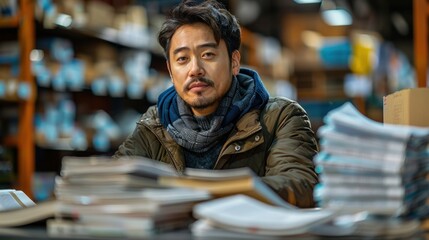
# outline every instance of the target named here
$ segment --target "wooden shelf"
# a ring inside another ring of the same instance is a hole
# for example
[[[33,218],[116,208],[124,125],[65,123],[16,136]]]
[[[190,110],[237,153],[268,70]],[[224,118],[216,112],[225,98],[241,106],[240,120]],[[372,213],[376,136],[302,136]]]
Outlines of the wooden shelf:
[[[19,16],[14,16],[10,17],[0,17],[0,28],[14,28],[19,26]]]
[[[15,136],[14,136],[11,135],[7,136],[2,139],[2,143],[1,144],[7,147],[16,147],[18,142],[17,137]]]
[[[87,39],[93,39],[99,41],[103,41],[110,44],[118,46],[123,48],[136,49],[150,52],[159,56],[163,56],[162,50],[152,47],[151,44],[143,44],[145,43],[137,44],[131,41],[127,41],[127,39],[122,39],[118,36],[118,32],[107,33],[102,31],[97,31],[85,28],[69,28],[57,25],[52,28],[46,28],[38,21],[36,21],[36,27],[38,32],[42,32],[44,35],[49,35],[56,36],[60,35],[70,39],[78,39],[82,40],[82,38]]]

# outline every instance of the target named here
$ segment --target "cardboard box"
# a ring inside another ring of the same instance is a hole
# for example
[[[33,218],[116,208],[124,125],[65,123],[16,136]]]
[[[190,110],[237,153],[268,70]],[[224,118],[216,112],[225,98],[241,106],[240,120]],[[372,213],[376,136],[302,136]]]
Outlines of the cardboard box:
[[[416,126],[425,127],[429,127],[429,88],[414,88],[412,89],[404,89],[396,92],[384,97],[383,110],[383,118],[385,123]]]

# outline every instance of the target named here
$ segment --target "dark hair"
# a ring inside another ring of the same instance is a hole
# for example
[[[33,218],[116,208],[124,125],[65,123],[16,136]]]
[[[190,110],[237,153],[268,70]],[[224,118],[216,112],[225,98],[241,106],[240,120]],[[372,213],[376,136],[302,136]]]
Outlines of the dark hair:
[[[162,26],[158,36],[158,41],[164,50],[165,56],[169,60],[169,54],[170,42],[173,35],[178,28],[184,25],[196,23],[203,23],[207,25],[212,29],[215,39],[218,44],[221,39],[225,41],[230,58],[234,50],[239,50],[241,42],[241,36],[240,27],[236,18],[218,2],[214,0],[201,1],[193,0],[184,0],[170,12],[166,20]]]

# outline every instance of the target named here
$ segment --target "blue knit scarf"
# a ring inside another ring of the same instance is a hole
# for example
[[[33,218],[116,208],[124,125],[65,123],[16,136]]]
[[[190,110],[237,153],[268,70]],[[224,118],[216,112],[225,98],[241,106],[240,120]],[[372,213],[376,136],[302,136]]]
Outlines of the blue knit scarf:
[[[198,122],[193,115],[191,109],[178,95],[173,86],[168,89],[161,94],[158,99],[158,109],[160,120],[162,124],[179,145],[191,151],[198,152],[205,152],[211,148],[218,140],[231,131],[237,121],[246,113],[253,109],[261,109],[268,101],[269,95],[262,82],[259,76],[255,71],[241,67],[238,77],[234,77],[230,88],[222,100],[217,110],[210,116],[210,125],[208,128],[199,126]]]

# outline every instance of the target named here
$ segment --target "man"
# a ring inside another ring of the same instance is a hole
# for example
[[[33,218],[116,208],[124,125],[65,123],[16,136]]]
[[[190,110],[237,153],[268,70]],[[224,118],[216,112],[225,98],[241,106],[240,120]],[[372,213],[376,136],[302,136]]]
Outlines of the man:
[[[215,1],[207,1],[200,3],[193,1],[188,1],[180,4],[173,10],[160,30],[158,39],[165,52],[166,62],[171,78],[173,86],[160,95],[156,106],[151,107],[144,113],[135,130],[119,148],[114,157],[133,155],[143,156],[170,164],[180,171],[185,168],[226,169],[248,166],[268,185],[287,201],[300,207],[313,207],[313,187],[318,181],[312,160],[317,151],[317,144],[307,114],[296,102],[283,98],[270,98],[257,72],[250,69],[240,68],[240,54],[239,49],[241,41],[240,28],[236,18]]]

